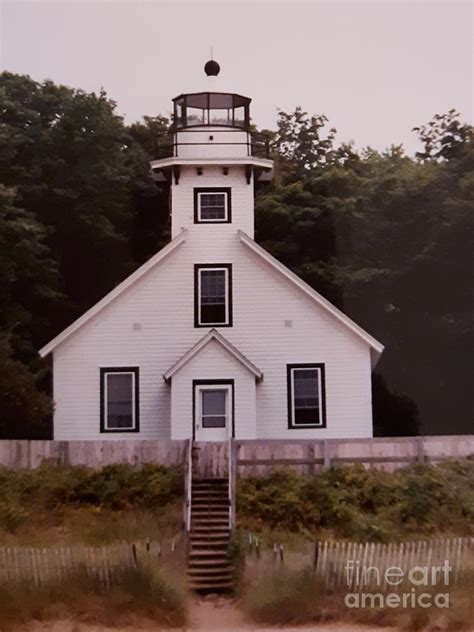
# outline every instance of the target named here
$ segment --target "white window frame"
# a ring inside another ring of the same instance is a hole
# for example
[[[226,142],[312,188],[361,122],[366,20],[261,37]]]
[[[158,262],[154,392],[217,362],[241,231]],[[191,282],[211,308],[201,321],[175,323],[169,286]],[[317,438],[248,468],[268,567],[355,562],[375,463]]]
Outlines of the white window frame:
[[[205,415],[208,417],[216,416],[225,418],[225,425],[216,429],[229,428],[230,414],[230,403],[232,388],[230,384],[209,384],[205,385],[201,385],[197,387],[198,399],[198,422],[203,430],[213,430],[215,427],[204,427],[203,420],[204,417],[203,412],[203,393],[207,391],[225,391],[225,410],[223,415]]]
[[[229,215],[228,210],[229,205],[228,202],[229,193],[222,191],[199,191],[197,195],[198,199],[198,204],[197,215],[199,223],[224,223],[228,222]],[[224,196],[224,218],[203,218],[201,214],[201,200],[203,195],[220,195]]]
[[[230,268],[228,267],[216,265],[217,266],[208,266],[198,267],[197,290],[198,295],[197,310],[197,324],[203,327],[210,326],[208,327],[217,326],[230,326],[230,284],[229,282]],[[202,272],[208,272],[211,271],[223,271],[225,275],[225,322],[202,322],[201,314],[202,310],[201,291],[201,278]]]
[[[326,427],[325,414],[325,394],[323,390],[323,377],[324,365],[315,363],[305,365],[289,366],[290,385],[290,391],[289,395],[290,399],[290,411],[289,428],[308,428],[322,428]],[[318,375],[318,400],[319,404],[318,409],[319,418],[317,422],[309,424],[298,423],[296,420],[295,413],[296,408],[295,403],[295,373],[299,371],[304,371],[310,370],[317,371]]]
[[[135,431],[137,427],[136,412],[136,381],[137,377],[135,372],[126,370],[122,371],[105,371],[103,376],[104,382],[104,399],[103,403],[104,409],[104,430],[111,432],[120,432]],[[132,426],[122,427],[109,427],[108,422],[108,377],[111,375],[132,375],[132,419],[133,423]]]

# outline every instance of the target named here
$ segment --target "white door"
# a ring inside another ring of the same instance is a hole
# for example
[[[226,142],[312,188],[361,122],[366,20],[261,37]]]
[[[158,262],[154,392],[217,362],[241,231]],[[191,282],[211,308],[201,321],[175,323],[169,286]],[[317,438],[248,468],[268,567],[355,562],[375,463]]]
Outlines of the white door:
[[[232,400],[232,388],[230,384],[201,384],[195,386],[195,441],[224,441],[228,439],[231,434],[233,405]]]

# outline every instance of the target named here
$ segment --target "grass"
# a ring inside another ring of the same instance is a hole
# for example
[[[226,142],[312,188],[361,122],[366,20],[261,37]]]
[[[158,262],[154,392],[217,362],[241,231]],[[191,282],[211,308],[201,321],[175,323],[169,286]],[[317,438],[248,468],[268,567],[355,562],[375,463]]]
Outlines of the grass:
[[[79,569],[67,579],[52,582],[40,587],[15,583],[0,586],[0,629],[4,632],[15,629],[33,620],[47,621],[65,618],[87,623],[110,626],[120,626],[133,624],[137,617],[168,627],[179,627],[185,625],[187,618],[187,595],[183,588],[177,583],[150,566],[143,565],[137,568],[124,568],[115,575],[114,585],[108,589],[96,578],[88,576],[86,572]]]
[[[453,586],[448,587],[450,602],[450,607],[446,609],[417,607],[413,608],[371,608],[349,609],[344,602],[345,590],[341,588],[334,590],[326,588],[309,568],[294,570],[283,567],[257,576],[247,574],[244,583],[241,605],[247,616],[259,624],[280,625],[300,625],[333,621],[396,627],[406,632],[455,632],[471,632],[474,619],[474,601],[472,597],[474,587],[473,574],[466,574]],[[419,587],[418,592],[427,592],[426,587]],[[445,592],[444,586],[440,592]]]
[[[159,539],[170,538],[181,530],[183,481],[180,470],[152,464],[142,466],[116,465],[93,470],[82,467],[57,467],[47,463],[34,470],[10,470],[0,467],[0,544],[38,546],[43,546],[53,542],[60,544],[75,544],[104,545],[118,540]]]
[[[181,531],[183,518],[182,509],[182,501],[169,502],[165,507],[155,510],[139,508],[135,509],[112,510],[99,507],[74,507],[62,506],[50,511],[40,507],[16,528],[13,532],[0,527],[0,545],[42,547],[52,545],[66,545],[82,544],[92,546],[101,546],[124,540],[131,541],[151,539],[157,541],[167,541],[174,537]]]

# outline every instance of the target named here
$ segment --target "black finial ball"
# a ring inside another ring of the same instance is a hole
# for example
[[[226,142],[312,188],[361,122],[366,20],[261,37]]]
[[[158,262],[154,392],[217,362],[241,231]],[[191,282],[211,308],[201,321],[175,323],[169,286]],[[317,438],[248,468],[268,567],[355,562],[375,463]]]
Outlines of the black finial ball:
[[[220,71],[220,67],[218,63],[214,60],[210,60],[205,64],[204,69],[207,76],[216,76],[218,75]]]

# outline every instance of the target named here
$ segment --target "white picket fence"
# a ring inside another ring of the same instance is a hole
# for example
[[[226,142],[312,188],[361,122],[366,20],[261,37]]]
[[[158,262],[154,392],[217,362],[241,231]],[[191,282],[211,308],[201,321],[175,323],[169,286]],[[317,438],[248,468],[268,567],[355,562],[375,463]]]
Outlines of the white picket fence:
[[[342,587],[355,591],[371,585],[377,585],[380,591],[394,590],[394,584],[386,582],[386,570],[395,567],[406,573],[415,567],[428,567],[431,581],[433,567],[444,567],[446,560],[451,568],[449,578],[454,583],[468,570],[474,579],[474,537],[442,538],[390,544],[331,541],[320,541],[301,550],[286,550],[282,544],[276,543],[265,551],[256,535],[248,534],[248,547],[246,562],[255,575],[266,573],[271,568],[285,567],[295,570],[311,567],[324,585],[330,588]],[[441,581],[445,578],[440,571],[437,575],[437,580]]]
[[[433,567],[443,567],[446,560],[451,568],[450,579],[456,582],[463,570],[474,569],[474,538],[446,538],[408,542],[383,544],[379,543],[325,542],[318,542],[315,549],[314,565],[316,573],[328,587],[344,586],[355,589],[366,587],[372,584],[377,584],[383,589],[393,590],[394,584],[385,582],[386,570],[395,567],[406,573],[415,567],[428,567],[431,581]],[[435,576],[436,582],[444,580],[440,572]]]
[[[78,545],[74,546],[57,546],[45,548],[25,547],[17,546],[13,547],[5,546],[0,547],[0,584],[16,582],[38,586],[55,581],[62,581],[78,572],[84,572],[90,577],[94,577],[106,586],[112,585],[118,577],[119,572],[127,568],[134,568],[143,560],[151,561],[156,560],[161,556],[162,548],[159,543],[146,541],[134,543],[122,542],[106,546],[96,547]],[[170,546],[175,546],[173,541]]]

